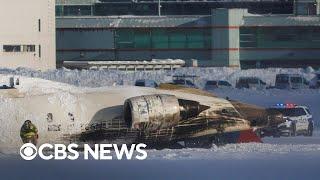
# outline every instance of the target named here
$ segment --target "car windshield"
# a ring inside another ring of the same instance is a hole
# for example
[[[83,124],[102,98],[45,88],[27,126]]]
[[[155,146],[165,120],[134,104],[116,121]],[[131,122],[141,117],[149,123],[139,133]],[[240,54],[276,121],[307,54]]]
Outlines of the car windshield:
[[[274,109],[280,112],[285,116],[292,117],[297,116],[301,116],[306,115],[306,113],[303,108],[276,108],[278,109]]]
[[[302,78],[300,77],[291,77],[291,82],[294,83],[302,83]]]
[[[309,113],[307,114],[311,114],[310,110],[308,108],[304,109]]]
[[[187,85],[194,86],[194,84],[189,80],[187,80],[186,83]]]
[[[152,81],[153,80],[149,80],[145,82],[145,86],[148,87],[156,87],[157,86],[156,82]]]
[[[277,76],[276,78],[276,82],[279,83],[288,83],[289,81],[289,77],[287,76]]]
[[[259,80],[255,78],[250,78],[249,80],[248,78],[248,83],[251,84],[258,84]]]
[[[219,81],[219,85],[224,86],[231,86],[231,84],[226,81]]]
[[[261,80],[260,80],[260,84],[265,85],[267,84],[263,81]]]
[[[259,83],[259,79],[255,78],[240,78],[239,81],[239,83],[244,84],[258,84]]]
[[[143,81],[137,81],[135,84],[135,86],[145,86],[145,82]]]
[[[206,85],[217,85],[217,81],[208,81],[207,80]]]
[[[179,80],[173,80],[173,83],[179,85],[185,85],[185,80],[177,79]]]

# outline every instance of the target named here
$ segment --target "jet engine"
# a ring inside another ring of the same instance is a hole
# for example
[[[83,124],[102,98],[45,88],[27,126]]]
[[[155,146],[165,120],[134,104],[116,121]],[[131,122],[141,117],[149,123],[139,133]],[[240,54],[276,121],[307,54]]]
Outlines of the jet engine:
[[[170,128],[179,124],[179,122],[187,119],[196,117],[203,111],[210,108],[210,107],[202,105],[198,102],[189,100],[179,99],[175,96],[171,95],[162,94],[160,95],[149,95],[134,97],[126,100],[124,104],[124,119],[126,123],[129,128],[141,130],[152,131],[164,128]]]

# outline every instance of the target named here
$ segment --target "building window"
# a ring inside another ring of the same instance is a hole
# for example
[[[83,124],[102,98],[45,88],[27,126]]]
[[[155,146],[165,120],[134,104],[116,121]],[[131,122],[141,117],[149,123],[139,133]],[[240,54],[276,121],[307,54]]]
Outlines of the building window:
[[[172,48],[186,48],[187,40],[185,32],[180,30],[181,31],[177,30],[176,30],[169,32],[169,47]]]
[[[39,45],[39,57],[41,57],[41,45]]]
[[[115,35],[117,48],[122,49],[134,48],[134,32],[133,30],[125,29],[121,29],[116,32],[116,35]]]
[[[41,32],[41,19],[38,19],[38,31]]]
[[[22,52],[35,52],[35,45],[23,45],[22,48]]]
[[[151,28],[149,29],[140,29],[136,30],[132,29],[124,29],[116,30],[115,40],[117,48],[122,49],[137,49],[141,48],[150,49],[196,49],[211,48],[211,31],[207,29],[162,29]]]
[[[3,51],[6,52],[21,52],[21,45],[3,45]]]
[[[243,48],[253,48],[257,47],[257,42],[256,29],[252,28],[241,28],[240,31],[240,47]]]
[[[153,30],[152,31],[152,48],[159,49],[165,49],[169,48],[169,40],[167,31],[162,29],[155,29]]]
[[[140,30],[142,31],[135,31],[134,36],[134,47],[137,48],[151,48],[151,40],[150,31],[145,30],[147,31]]]
[[[278,34],[274,36],[274,40],[277,41],[294,41],[296,36],[295,34]]]
[[[4,45],[3,47],[3,51],[6,52],[35,52],[35,45]]]

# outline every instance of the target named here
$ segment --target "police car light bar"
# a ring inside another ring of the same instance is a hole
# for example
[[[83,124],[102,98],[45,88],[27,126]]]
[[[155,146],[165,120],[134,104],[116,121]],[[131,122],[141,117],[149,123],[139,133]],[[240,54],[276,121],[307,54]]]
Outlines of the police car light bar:
[[[276,105],[278,107],[290,108],[292,108],[298,105],[294,104],[285,104],[281,103]]]

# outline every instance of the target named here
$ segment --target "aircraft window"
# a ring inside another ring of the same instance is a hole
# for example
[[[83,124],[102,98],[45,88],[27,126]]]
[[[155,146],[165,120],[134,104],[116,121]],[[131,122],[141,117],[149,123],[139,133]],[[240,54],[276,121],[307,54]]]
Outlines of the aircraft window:
[[[48,113],[47,116],[47,121],[50,122],[48,123],[53,122],[53,114],[52,113]]]
[[[75,119],[73,114],[72,113],[68,113],[68,117],[69,116],[71,121],[74,121]]]

